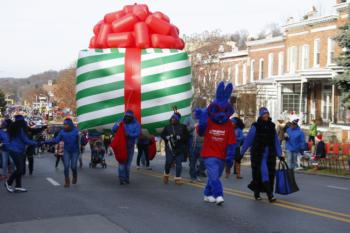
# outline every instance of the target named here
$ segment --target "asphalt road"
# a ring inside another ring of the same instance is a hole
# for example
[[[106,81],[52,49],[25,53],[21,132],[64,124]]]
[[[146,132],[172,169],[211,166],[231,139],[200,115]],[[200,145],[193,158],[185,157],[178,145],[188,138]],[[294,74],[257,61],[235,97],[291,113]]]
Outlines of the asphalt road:
[[[127,186],[120,186],[117,179],[116,170],[116,163],[112,157],[108,158],[108,169],[97,168],[93,169],[88,168],[89,153],[85,153],[84,169],[79,170],[79,180],[77,185],[67,189],[63,188],[63,172],[62,163],[58,169],[54,169],[54,158],[52,154],[47,154],[36,157],[34,175],[24,177],[23,183],[28,189],[29,193],[15,194],[7,193],[4,188],[0,188],[0,232],[37,233],[71,233],[115,232],[152,233],[162,232],[169,233],[223,233],[227,232],[274,233],[346,233],[350,232],[350,180],[298,174],[297,181],[301,191],[290,196],[277,196],[278,200],[276,204],[269,204],[266,200],[259,202],[253,200],[252,195],[246,187],[250,180],[250,172],[248,168],[243,169],[244,180],[237,180],[232,177],[223,180],[225,189],[225,202],[223,206],[217,206],[213,204],[204,203],[202,199],[203,183],[192,184],[188,183],[182,186],[177,186],[172,182],[168,185],[162,184],[162,177],[163,157],[159,157],[152,163],[153,171],[137,170],[132,171],[131,185]],[[188,167],[184,164],[184,177],[188,177]]]

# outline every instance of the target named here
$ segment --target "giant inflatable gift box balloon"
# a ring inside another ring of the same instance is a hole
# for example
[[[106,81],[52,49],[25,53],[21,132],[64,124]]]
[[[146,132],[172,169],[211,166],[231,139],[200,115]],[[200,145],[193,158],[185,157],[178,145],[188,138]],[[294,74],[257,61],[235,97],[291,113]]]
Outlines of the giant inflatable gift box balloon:
[[[110,129],[115,122],[122,117],[126,110],[132,110],[142,125],[143,129],[155,134],[168,123],[168,119],[172,114],[172,106],[176,106],[181,114],[185,116],[191,113],[192,90],[191,79],[191,66],[187,53],[183,51],[184,43],[179,37],[179,29],[171,23],[169,17],[161,12],[150,12],[146,4],[126,5],[122,10],[106,14],[103,19],[96,24],[93,29],[94,35],[91,39],[89,49],[80,51],[76,73],[76,92],[78,121],[80,129]]]

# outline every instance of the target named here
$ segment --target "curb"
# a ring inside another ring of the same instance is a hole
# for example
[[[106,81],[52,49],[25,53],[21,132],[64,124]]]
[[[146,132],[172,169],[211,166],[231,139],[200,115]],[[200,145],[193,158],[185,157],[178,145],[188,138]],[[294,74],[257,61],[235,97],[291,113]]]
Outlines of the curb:
[[[304,171],[298,170],[296,171],[295,172],[295,173],[300,174],[313,175],[318,176],[322,176],[335,178],[348,179],[350,180],[350,176],[346,176],[336,175],[330,174],[316,173]]]
[[[297,174],[304,174],[309,175],[320,176],[336,178],[346,179],[350,180],[350,176],[345,176],[330,174],[318,173],[310,172],[299,170],[297,170],[293,171]],[[242,164],[242,166],[248,167],[251,165],[249,164]]]

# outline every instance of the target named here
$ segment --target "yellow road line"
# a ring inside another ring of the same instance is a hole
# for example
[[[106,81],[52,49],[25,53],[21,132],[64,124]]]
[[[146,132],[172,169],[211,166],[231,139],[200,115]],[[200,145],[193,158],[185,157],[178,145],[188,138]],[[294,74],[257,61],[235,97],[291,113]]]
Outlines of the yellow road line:
[[[301,204],[289,202],[287,201],[279,200],[276,202],[270,204],[299,212],[307,213],[312,215],[319,216],[347,223],[350,223],[350,215],[348,214],[337,212]],[[224,188],[224,193],[233,196],[235,196],[247,199],[254,200],[254,199],[250,193],[240,191],[228,188]],[[158,178],[162,178],[164,176],[160,173],[154,172],[149,172],[141,171],[137,170],[136,173],[143,174],[149,176]],[[198,183],[190,183],[188,179],[182,179],[185,181],[184,184],[190,186],[203,189],[205,185]]]
[[[308,205],[295,203],[282,200],[278,200],[278,201],[274,203],[270,203],[270,204],[284,208],[313,215],[335,220],[347,223],[350,223],[350,214],[347,214],[339,212],[332,211],[311,206]],[[241,191],[230,188],[224,188],[224,193],[229,195],[243,198],[247,199],[254,200],[251,193]],[[163,174],[158,172],[152,171],[142,171],[133,169],[133,172],[153,177],[159,178],[163,178]],[[192,183],[187,179],[182,179],[186,182],[183,184],[197,188],[203,189],[205,186],[205,184],[196,183]],[[108,165],[116,167],[116,164],[107,163]],[[169,177],[172,179],[173,181],[173,177]]]

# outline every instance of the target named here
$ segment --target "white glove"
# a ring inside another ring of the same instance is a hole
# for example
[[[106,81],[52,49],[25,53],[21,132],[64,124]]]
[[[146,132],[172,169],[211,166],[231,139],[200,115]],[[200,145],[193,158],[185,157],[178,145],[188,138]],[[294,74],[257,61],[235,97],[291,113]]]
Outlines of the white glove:
[[[176,138],[178,140],[182,139],[181,138],[180,135],[177,135]]]
[[[166,139],[169,140],[171,136],[167,135],[169,136],[166,136]]]

